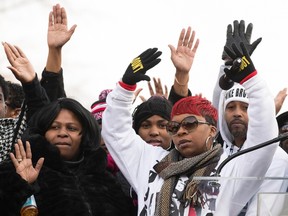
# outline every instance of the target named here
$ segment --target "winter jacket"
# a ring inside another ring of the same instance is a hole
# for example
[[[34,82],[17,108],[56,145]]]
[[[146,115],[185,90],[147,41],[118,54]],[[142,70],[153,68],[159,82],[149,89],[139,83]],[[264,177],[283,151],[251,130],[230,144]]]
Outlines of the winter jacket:
[[[94,149],[86,149],[80,160],[73,162],[66,162],[61,159],[59,151],[56,146],[49,143],[41,135],[35,135],[29,138],[31,145],[34,165],[41,156],[45,158],[44,164],[35,183],[29,184],[25,181],[16,173],[10,160],[0,164],[0,203],[1,215],[11,216],[18,215],[21,208],[27,198],[34,194],[40,216],[61,216],[113,216],[117,215],[129,216],[129,207],[120,186],[116,181],[114,176],[106,169],[107,161],[106,154],[104,150],[100,148]]]

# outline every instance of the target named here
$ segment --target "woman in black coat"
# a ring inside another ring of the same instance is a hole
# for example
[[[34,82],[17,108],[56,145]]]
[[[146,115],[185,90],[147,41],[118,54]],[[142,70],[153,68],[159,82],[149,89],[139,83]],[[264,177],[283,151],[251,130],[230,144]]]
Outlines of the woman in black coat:
[[[80,103],[73,99],[69,98],[63,98],[55,101],[45,107],[35,114],[29,123],[28,128],[23,137],[23,144],[26,140],[26,151],[21,140],[15,146],[15,154],[10,154],[11,160],[0,164],[0,204],[1,214],[8,216],[13,215],[18,215],[22,206],[28,197],[34,195],[40,216],[67,216],[93,216],[126,216],[130,215],[129,210],[131,206],[112,174],[106,170],[106,152],[99,147],[100,135],[98,124],[91,114]]]

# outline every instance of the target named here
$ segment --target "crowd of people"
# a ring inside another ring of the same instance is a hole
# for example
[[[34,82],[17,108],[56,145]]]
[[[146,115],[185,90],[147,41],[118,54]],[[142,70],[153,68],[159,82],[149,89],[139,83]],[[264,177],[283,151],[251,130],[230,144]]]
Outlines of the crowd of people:
[[[29,59],[21,49],[6,42],[3,45],[6,56],[10,64],[9,68],[15,77],[21,84],[12,83],[0,75],[0,202],[1,214],[9,216],[19,215],[22,207],[29,197],[34,196],[39,215],[100,216],[137,216],[203,216],[216,215],[225,216],[282,215],[287,213],[288,200],[283,196],[271,196],[264,207],[259,210],[259,193],[288,193],[288,111],[278,115],[287,96],[287,88],[283,89],[274,97],[265,81],[257,70],[251,57],[261,41],[261,37],[251,43],[253,26],[250,22],[246,28],[244,20],[236,20],[227,26],[226,41],[224,46],[218,78],[215,82],[212,101],[207,100],[203,94],[192,94],[189,84],[190,73],[199,44],[196,33],[190,26],[181,30],[176,48],[170,44],[171,61],[175,69],[173,85],[169,88],[164,85],[164,90],[160,79],[153,78],[155,91],[153,89],[148,71],[160,63],[162,52],[155,47],[148,48],[130,62],[115,86],[100,92],[98,97],[89,110],[76,100],[66,96],[62,63],[62,48],[71,38],[77,26],[68,27],[67,14],[64,7],[56,3],[49,14],[47,38],[48,52],[46,64],[40,80]],[[150,97],[146,98],[140,95],[141,89],[137,89],[137,83],[147,80]],[[262,148],[255,148],[260,144],[278,137],[283,136]],[[202,177],[211,177],[216,179],[211,181],[198,180]],[[225,178],[240,179],[242,181],[224,181]],[[134,104],[138,96],[143,100],[140,104]],[[250,181],[251,176],[258,181]],[[232,158],[226,165],[222,164]],[[273,177],[279,178],[276,182]]]

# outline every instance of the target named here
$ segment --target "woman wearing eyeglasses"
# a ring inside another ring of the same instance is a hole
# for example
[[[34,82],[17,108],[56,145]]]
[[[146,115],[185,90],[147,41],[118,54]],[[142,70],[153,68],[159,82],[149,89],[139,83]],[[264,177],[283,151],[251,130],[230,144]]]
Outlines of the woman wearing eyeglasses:
[[[175,147],[183,157],[189,158],[195,156],[196,156],[213,148],[213,142],[217,132],[216,126],[217,124],[217,110],[211,105],[210,101],[205,99],[200,96],[192,96],[179,100],[173,107],[171,115],[171,119],[166,126],[166,129],[172,137]]]
[[[210,175],[211,171],[215,168],[219,160],[222,150],[220,145],[213,146],[213,141],[216,134],[217,111],[208,100],[199,96],[193,96],[185,98],[177,102],[172,109],[171,120],[166,124],[167,131],[173,140],[176,148],[169,151],[149,145],[137,134],[133,128],[131,112],[133,105],[133,94],[136,87],[136,83],[142,80],[149,80],[149,77],[145,75],[146,71],[158,64],[160,60],[158,57],[162,54],[156,48],[148,49],[132,61],[128,67],[122,79],[108,96],[106,101],[108,106],[103,114],[102,125],[102,135],[108,149],[119,168],[136,192],[138,196],[138,215],[145,215],[149,216],[160,215],[177,215],[186,216],[201,215],[201,208],[209,208],[208,200],[202,197],[198,189],[198,182],[192,180],[194,176]]]

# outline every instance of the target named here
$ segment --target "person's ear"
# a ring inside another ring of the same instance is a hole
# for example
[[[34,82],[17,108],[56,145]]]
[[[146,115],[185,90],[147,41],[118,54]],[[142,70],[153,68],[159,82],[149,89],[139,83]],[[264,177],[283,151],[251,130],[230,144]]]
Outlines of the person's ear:
[[[15,117],[18,117],[19,116],[21,112],[21,108],[16,108],[14,109]]]
[[[20,115],[21,109],[22,108],[16,108],[12,110],[10,110],[9,117],[12,118],[16,118]],[[7,111],[8,113],[8,110]]]
[[[211,127],[210,131],[211,129],[210,133],[210,136],[215,137],[217,133],[217,128],[215,126],[211,125],[210,129]]]

